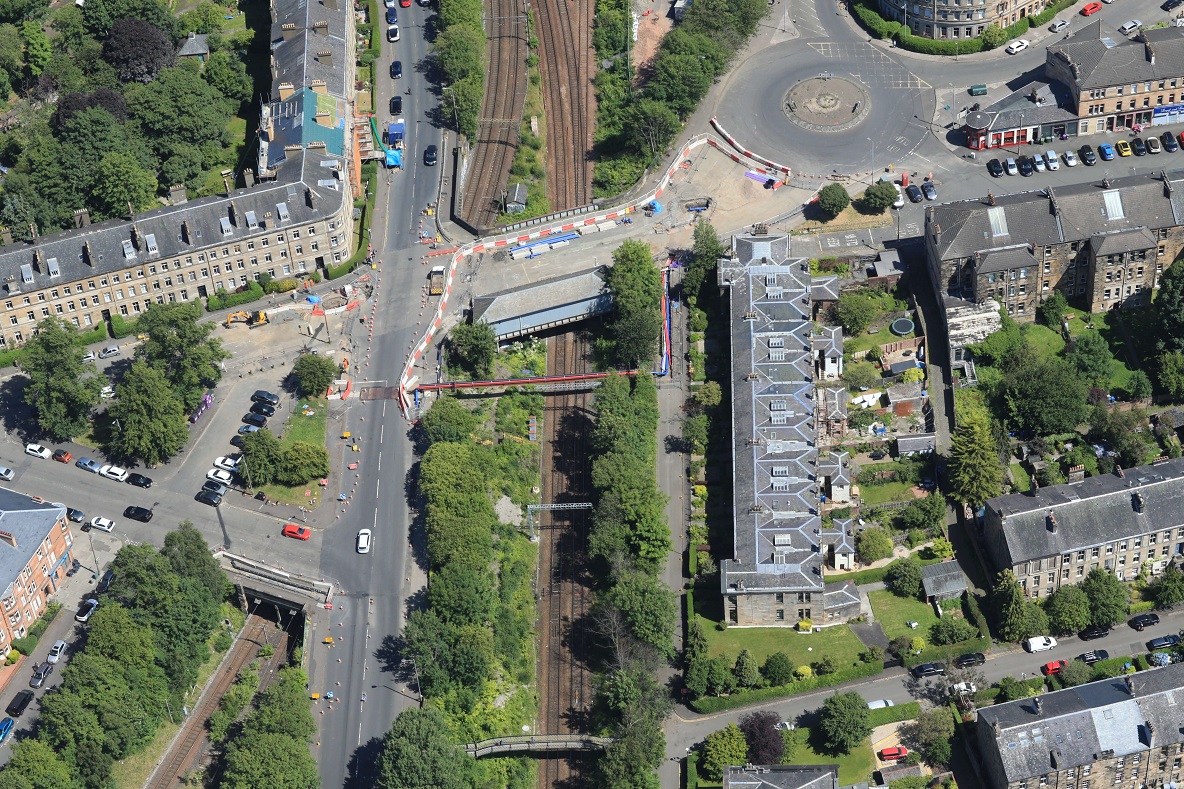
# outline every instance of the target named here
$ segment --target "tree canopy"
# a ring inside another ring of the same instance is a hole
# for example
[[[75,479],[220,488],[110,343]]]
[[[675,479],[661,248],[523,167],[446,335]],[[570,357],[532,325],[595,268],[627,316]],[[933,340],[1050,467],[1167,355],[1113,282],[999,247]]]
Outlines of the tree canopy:
[[[136,358],[159,371],[167,381],[186,412],[194,411],[201,402],[202,395],[222,379],[221,362],[231,356],[222,347],[221,340],[211,336],[216,326],[211,322],[198,322],[202,315],[201,306],[196,303],[151,304],[137,320],[137,331],[148,336],[136,349]]]
[[[1157,345],[1161,353],[1175,353],[1184,352],[1184,265],[1177,261],[1168,266],[1160,278],[1155,303],[1155,311],[1158,322],[1158,329],[1155,334]]]
[[[396,719],[384,738],[378,764],[380,789],[419,789],[423,787],[439,787],[443,789],[467,789],[471,786],[468,767],[472,760],[465,753],[450,730],[442,713],[434,707],[405,709]]]
[[[337,363],[330,358],[314,354],[301,354],[293,365],[292,372],[301,395],[307,397],[316,397],[323,396],[338,377],[340,369]]]
[[[868,720],[867,702],[857,693],[853,692],[835,693],[827,698],[819,714],[819,729],[826,752],[835,755],[848,753],[870,735],[872,728]]]
[[[38,427],[56,440],[69,440],[87,430],[90,411],[98,401],[103,379],[96,376],[95,364],[82,362],[84,351],[75,342],[76,330],[72,325],[58,318],[50,317],[39,323],[37,331],[26,344],[21,356],[22,369],[30,381],[25,394],[26,402],[36,411]]]
[[[1002,486],[1002,473],[995,440],[990,427],[989,418],[984,409],[968,409],[960,419],[952,439],[950,454],[948,485],[950,495],[957,501],[966,502],[975,507],[1000,494]]]
[[[736,724],[730,723],[724,728],[709,735],[703,743],[701,768],[705,777],[713,781],[721,781],[723,770],[730,765],[742,765],[748,763],[748,744],[744,734]]]
[[[1071,348],[1067,349],[1065,356],[1086,383],[1093,386],[1106,386],[1110,377],[1110,367],[1114,357],[1107,342],[1099,331],[1084,331],[1074,339]]]
[[[1070,363],[1057,357],[1039,359],[1033,351],[1013,354],[1005,378],[1005,397],[1010,415],[1016,427],[1040,436],[1069,432],[1075,429],[1086,417],[1086,386]]]
[[[491,376],[493,364],[497,351],[497,343],[492,327],[484,322],[462,323],[453,328],[449,335],[449,357],[450,363],[462,369],[477,379],[486,379]]]
[[[823,187],[818,194],[818,203],[820,207],[829,217],[834,218],[851,204],[850,195],[840,183],[830,183]]]
[[[652,362],[658,350],[658,341],[662,326],[661,313],[661,276],[652,259],[649,245],[643,241],[632,240],[624,242],[613,254],[614,266],[609,270],[606,280],[614,301],[615,312],[609,327],[609,333],[613,339],[616,359],[624,369],[647,368]]]
[[[114,424],[109,443],[111,452],[117,457],[136,458],[151,466],[158,465],[181,451],[189,439],[188,425],[182,404],[162,372],[142,361],[136,361],[116,388],[117,399],[107,410]]]
[[[1129,590],[1117,577],[1101,568],[1093,568],[1079,585],[1082,591],[1088,598],[1090,606],[1091,625],[1109,626],[1118,623],[1126,616],[1129,602]]]

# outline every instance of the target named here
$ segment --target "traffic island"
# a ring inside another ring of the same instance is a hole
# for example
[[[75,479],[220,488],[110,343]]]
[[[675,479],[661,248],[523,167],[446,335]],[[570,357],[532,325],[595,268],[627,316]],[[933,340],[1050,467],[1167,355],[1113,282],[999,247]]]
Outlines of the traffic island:
[[[817,77],[801,80],[788,90],[783,100],[783,109],[789,120],[800,127],[817,132],[829,132],[844,131],[858,125],[868,114],[870,107],[870,97],[864,89],[853,81],[826,71]]]

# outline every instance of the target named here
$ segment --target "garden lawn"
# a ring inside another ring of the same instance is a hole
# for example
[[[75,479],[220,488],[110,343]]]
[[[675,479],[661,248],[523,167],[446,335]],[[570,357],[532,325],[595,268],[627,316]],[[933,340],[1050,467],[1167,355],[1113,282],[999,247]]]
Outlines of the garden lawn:
[[[864,504],[870,506],[897,501],[911,501],[914,497],[911,492],[913,485],[908,482],[889,482],[884,484],[860,486],[860,494]]]
[[[305,398],[296,400],[296,409],[294,413],[289,413],[280,436],[281,449],[285,450],[295,442],[300,441],[322,446],[326,446],[327,412],[327,401],[322,398]],[[276,484],[261,486],[268,498],[287,504],[315,508],[328,492],[319,486],[319,480],[313,480],[305,484],[293,487]],[[300,406],[306,404],[313,409],[313,416],[304,416]],[[306,496],[305,491],[310,491],[312,495]]]
[[[902,636],[923,638],[928,643],[929,628],[938,621],[932,606],[917,599],[900,597],[887,590],[875,590],[868,593],[874,616],[889,640]],[[906,621],[919,621],[919,626],[914,630],[907,627]]]
[[[1041,356],[1047,358],[1061,353],[1065,346],[1063,338],[1056,332],[1042,325],[1034,324],[1029,324],[1022,327],[1022,333],[1027,343],[1039,352]]]
[[[875,333],[865,333],[857,337],[845,340],[843,346],[844,354],[853,354],[896,341],[898,337],[886,329],[890,322],[884,319],[879,331]],[[902,336],[906,339],[916,337],[915,331]]]
[[[1028,492],[1031,488],[1031,477],[1021,463],[1012,463],[1010,467],[1017,488],[1019,492]]]
[[[812,749],[809,741],[811,732],[808,728],[800,728],[792,731],[791,738],[795,745],[792,757],[783,760],[785,764],[801,765],[838,764],[838,780],[840,786],[848,786],[869,781],[874,770],[874,754],[871,746],[870,739],[866,739],[848,753],[835,756],[818,753]]]
[[[858,663],[860,653],[864,651],[863,645],[847,625],[842,625],[825,628],[820,632],[804,634],[787,627],[765,628],[729,628],[724,631],[718,630],[715,622],[700,617],[700,624],[706,637],[710,655],[725,655],[733,662],[743,649],[748,649],[760,664],[769,656],[778,651],[786,652],[794,666],[808,665],[826,656],[833,657],[842,667]],[[793,608],[788,600],[785,607]]]

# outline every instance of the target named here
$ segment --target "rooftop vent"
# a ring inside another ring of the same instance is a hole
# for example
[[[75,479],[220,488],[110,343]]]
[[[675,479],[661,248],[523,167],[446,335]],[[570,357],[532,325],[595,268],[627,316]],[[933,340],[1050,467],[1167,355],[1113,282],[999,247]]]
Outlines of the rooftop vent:
[[[1132,496],[1132,503],[1134,511],[1141,513],[1145,511],[1145,499],[1142,493],[1134,493]]]

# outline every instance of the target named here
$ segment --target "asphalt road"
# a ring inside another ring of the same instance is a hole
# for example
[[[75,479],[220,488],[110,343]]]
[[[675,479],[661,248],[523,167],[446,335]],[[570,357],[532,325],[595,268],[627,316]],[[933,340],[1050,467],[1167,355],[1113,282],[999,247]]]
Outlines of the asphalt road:
[[[1172,634],[1184,627],[1184,611],[1161,615],[1160,625],[1140,633],[1125,624],[1117,625],[1105,638],[1084,642],[1075,636],[1058,639],[1058,647],[1045,652],[1030,654],[1016,648],[1005,649],[997,648],[988,654],[987,663],[979,668],[989,682],[994,683],[1006,676],[1017,678],[1038,676],[1044,663],[1060,659],[1071,660],[1088,650],[1105,649],[1113,657],[1146,653],[1146,641],[1159,636]],[[709,715],[698,715],[682,706],[676,708],[675,718],[667,726],[667,756],[680,758],[708,735],[739,719],[743,714],[758,709],[775,711],[784,720],[797,720],[801,715],[818,709],[826,698],[836,692],[834,687],[778,701]],[[866,700],[887,699],[902,704],[927,696],[926,690],[945,686],[942,676],[920,681],[914,680],[903,668],[893,668],[873,680],[853,683],[847,689],[854,689]]]

